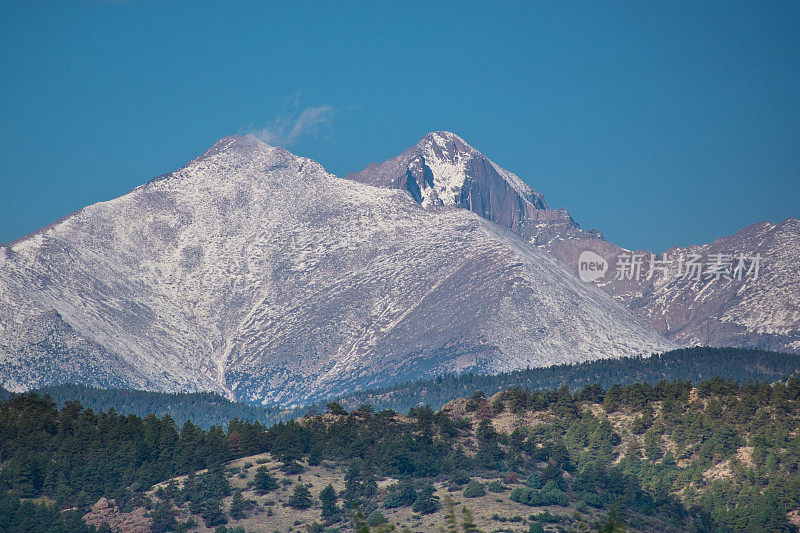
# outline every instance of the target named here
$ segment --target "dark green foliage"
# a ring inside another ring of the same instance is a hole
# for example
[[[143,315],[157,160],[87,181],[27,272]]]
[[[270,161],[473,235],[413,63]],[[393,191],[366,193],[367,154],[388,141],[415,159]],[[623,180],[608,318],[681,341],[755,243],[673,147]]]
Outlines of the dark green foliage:
[[[298,462],[294,460],[287,460],[282,463],[281,469],[285,474],[290,475],[296,475],[300,474],[304,471],[304,467]]]
[[[468,483],[472,480],[469,475],[466,471],[462,470],[456,470],[450,477],[450,481],[453,485],[460,486]]]
[[[261,494],[265,494],[280,487],[277,480],[270,474],[267,467],[262,465],[256,471],[253,482],[253,487],[255,491]]]
[[[609,511],[605,522],[599,529],[599,533],[624,533],[627,529],[621,518],[618,515],[616,507],[612,507]]]
[[[347,411],[343,408],[341,404],[337,402],[331,402],[326,405],[327,413],[334,415],[339,416],[348,415]]]
[[[185,482],[181,494],[182,499],[189,502],[189,508],[193,513],[201,516],[207,527],[212,527],[227,523],[227,518],[221,508],[221,500],[230,494],[231,489],[222,464],[216,463],[205,472],[199,475],[194,472],[190,472]]]
[[[417,492],[412,482],[405,480],[397,484],[389,486],[387,495],[384,499],[383,504],[385,508],[394,508],[413,505],[417,498]]]
[[[419,514],[429,514],[434,512],[439,508],[438,497],[434,494],[435,488],[431,484],[426,484],[419,492],[416,500],[412,507],[413,511]]]
[[[156,510],[150,514],[153,521],[151,528],[154,533],[163,533],[169,531],[173,531],[178,525],[175,516],[176,512],[171,502],[167,501],[158,506]]]
[[[227,523],[227,518],[223,512],[219,500],[205,500],[200,506],[200,514],[205,523],[206,527],[212,527]]]
[[[378,509],[370,513],[366,520],[367,524],[371,527],[378,526],[385,523],[386,519],[382,513]]]
[[[359,503],[371,498],[378,492],[378,487],[373,465],[370,463],[360,459],[353,459],[345,475],[345,489],[342,497],[349,502]]]
[[[509,489],[505,486],[499,481],[495,480],[487,484],[488,491],[496,493],[501,493]]]
[[[543,485],[542,478],[538,472],[532,472],[528,477],[526,482],[527,487],[534,489],[541,489]]]
[[[297,509],[306,509],[310,507],[312,499],[311,493],[307,485],[300,483],[296,485],[292,494],[289,498],[287,503],[291,507]]]
[[[383,503],[385,509],[411,505],[415,513],[428,514],[439,506],[431,482],[449,480],[454,487],[469,484],[465,494],[483,485],[469,480],[468,472],[489,479],[505,478],[513,490],[508,497],[521,504],[569,506],[597,518],[616,506],[623,521],[632,527],[671,528],[678,530],[781,530],[787,527],[786,513],[800,506],[800,381],[794,377],[784,384],[738,383],[716,379],[693,386],[687,382],[640,383],[609,388],[586,387],[574,394],[566,385],[550,392],[516,387],[499,394],[504,410],[527,417],[533,410],[542,423],[520,427],[510,434],[498,433],[486,419],[494,415],[483,394],[472,395],[474,422],[418,405],[409,410],[410,419],[362,406],[350,413],[278,423],[271,427],[239,420],[205,430],[188,420],[180,429],[171,418],[121,416],[114,411],[96,413],[70,401],[59,411],[54,402],[36,395],[20,395],[0,404],[0,489],[29,497],[50,496],[62,507],[91,505],[102,495],[113,498],[124,511],[148,504],[142,492],[153,484],[182,474],[189,474],[182,490],[174,482],[157,492],[158,502],[150,511],[162,530],[175,527],[169,515],[183,502],[211,528],[224,524],[220,503],[231,491],[223,463],[242,456],[268,453],[284,462],[289,472],[312,455],[323,465],[332,462],[347,471],[342,499],[370,513],[378,507],[377,477],[393,477],[403,480],[389,488]],[[264,493],[279,486],[264,465],[257,469],[254,488]],[[292,505],[311,505],[311,494],[299,478],[293,489]],[[331,486],[332,498],[319,496],[329,524],[337,516],[336,495]],[[726,460],[731,473],[711,484],[705,472]],[[246,501],[237,494],[230,515],[246,514]],[[739,461],[743,445],[752,447],[752,463]],[[618,413],[609,417],[590,402],[599,402]],[[506,490],[502,483],[493,482],[489,490]],[[674,495],[681,490],[687,508]]]
[[[573,365],[565,364],[542,368],[534,368],[495,375],[467,374],[440,376],[434,379],[410,382],[348,395],[337,400],[342,405],[354,406],[369,402],[377,409],[392,409],[403,412],[423,402],[437,409],[455,398],[468,398],[467,411],[474,412],[490,396],[500,391],[516,388],[532,390],[555,390],[564,385],[575,392],[591,385],[579,401],[602,401],[602,390],[615,384],[654,383],[661,381],[701,381],[711,376],[718,376],[741,383],[752,381],[774,381],[784,379],[800,369],[800,355],[739,348],[692,347],[649,356],[617,359],[605,359]]]
[[[334,488],[330,483],[320,492],[319,497],[321,504],[322,516],[328,521],[339,513],[339,509],[337,505],[338,497]]]
[[[229,512],[231,518],[237,520],[245,517],[245,513],[247,509],[244,499],[241,492],[237,490],[234,493]]]
[[[467,412],[474,412],[478,410],[487,400],[485,394],[482,390],[476,390],[467,402],[465,408]],[[405,386],[409,387],[409,386],[413,387],[413,384],[408,384]]]
[[[33,497],[44,495],[54,498],[64,507],[89,505],[104,495],[129,500],[123,488],[132,486],[147,487],[162,480],[234,458],[227,446],[225,434],[220,427],[207,433],[188,421],[180,431],[171,417],[160,419],[152,415],[142,418],[134,415],[122,416],[113,411],[96,413],[82,408],[78,402],[69,402],[59,411],[51,399],[33,394],[17,396],[0,404],[0,455],[4,464],[0,474],[0,488],[13,490],[22,496]]]
[[[552,487],[542,490],[538,490],[525,487],[517,487],[510,493],[509,500],[529,506],[544,506],[555,505],[566,506],[568,503],[567,495],[556,487]]]
[[[268,407],[231,401],[217,394],[210,392],[184,393],[169,393],[124,389],[100,389],[83,385],[65,384],[40,388],[34,391],[43,396],[48,394],[61,407],[68,401],[78,400],[85,407],[94,411],[114,409],[122,414],[144,417],[151,413],[161,417],[168,415],[181,426],[188,419],[206,430],[213,425],[226,426],[230,420],[237,419],[269,425],[288,418],[292,415],[279,407]],[[0,400],[5,399],[0,392]]]
[[[96,530],[89,527],[82,521],[81,513],[69,512],[61,513],[57,507],[20,501],[19,497],[13,494],[5,492],[0,492],[0,531],[7,533],[89,533]]]
[[[467,498],[472,498],[484,496],[486,492],[484,485],[477,481],[473,480],[468,483],[463,491],[463,496]]]

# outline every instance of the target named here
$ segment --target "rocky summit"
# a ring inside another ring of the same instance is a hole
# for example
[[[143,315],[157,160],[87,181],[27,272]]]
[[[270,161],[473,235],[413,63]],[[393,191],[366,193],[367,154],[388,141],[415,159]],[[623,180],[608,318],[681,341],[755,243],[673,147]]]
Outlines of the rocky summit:
[[[607,275],[596,281],[599,286],[648,322],[666,337],[681,345],[728,346],[795,352],[800,352],[800,260],[796,252],[800,246],[800,221],[788,219],[778,224],[763,222],[752,225],[731,236],[723,237],[711,243],[672,248],[663,256],[646,250],[630,251],[605,240],[599,230],[583,231],[565,209],[553,210],[548,207],[543,196],[517,176],[494,163],[455,134],[435,131],[398,156],[381,163],[372,163],[363,171],[347,175],[350,179],[378,186],[404,190],[423,207],[430,209],[447,206],[468,210],[507,228],[569,266],[575,276],[582,251],[593,251],[609,263]],[[731,276],[740,256],[760,258],[759,276]],[[641,262],[639,276],[617,276],[620,258],[633,258]],[[693,257],[699,263],[702,271],[699,277],[687,274],[681,262]],[[667,275],[651,275],[649,268],[653,254],[662,270],[669,263]],[[714,274],[715,258],[721,260],[718,266],[729,271],[720,276]]]

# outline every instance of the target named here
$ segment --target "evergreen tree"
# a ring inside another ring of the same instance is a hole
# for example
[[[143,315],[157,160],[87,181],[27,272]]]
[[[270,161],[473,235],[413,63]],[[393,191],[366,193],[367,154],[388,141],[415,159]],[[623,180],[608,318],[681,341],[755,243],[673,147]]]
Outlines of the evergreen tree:
[[[262,465],[256,471],[253,482],[253,487],[255,491],[261,494],[265,494],[274,490],[279,487],[277,480],[270,474],[267,467]]]
[[[338,506],[336,505],[338,497],[332,484],[329,484],[320,492],[319,497],[321,504],[323,518],[329,520],[338,514],[339,510]]]
[[[311,505],[312,497],[308,487],[304,484],[300,483],[295,486],[293,493],[288,500],[288,505],[293,508],[298,509],[308,509]]]
[[[245,516],[246,505],[243,497],[241,491],[237,490],[234,493],[230,508],[230,517],[236,520],[244,518]]]
[[[420,491],[415,502],[412,507],[413,511],[419,514],[429,514],[434,512],[439,508],[438,497],[434,495],[435,490],[434,486],[430,484],[426,484]]]

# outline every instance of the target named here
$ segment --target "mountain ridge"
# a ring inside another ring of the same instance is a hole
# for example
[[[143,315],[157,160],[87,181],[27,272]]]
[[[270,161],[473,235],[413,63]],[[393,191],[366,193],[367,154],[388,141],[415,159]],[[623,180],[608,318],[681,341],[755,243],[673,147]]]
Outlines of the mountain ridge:
[[[606,240],[598,230],[583,231],[565,209],[553,218],[543,196],[528,185],[524,185],[540,202],[532,205],[535,215],[516,216],[514,211],[499,214],[451,197],[441,204],[472,211],[516,233],[525,240],[546,251],[577,272],[579,255],[585,251],[595,252],[608,263],[608,271],[603,279],[596,281],[601,288],[645,319],[663,335],[681,345],[734,346],[800,352],[800,314],[794,310],[800,307],[800,263],[795,250],[800,249],[800,226],[793,217],[779,223],[763,222],[752,224],[733,235],[720,237],[711,243],[672,248],[666,252],[669,262],[676,263],[686,255],[702,253],[710,257],[747,252],[765,257],[763,279],[725,280],[709,287],[707,283],[687,283],[678,278],[669,283],[644,279],[638,280],[614,279],[621,262],[631,255],[643,256],[646,276],[651,254],[649,250],[626,250]],[[514,182],[524,183],[519,177],[502,169],[456,135],[448,132],[433,132],[401,154],[382,163],[373,163],[360,172],[349,174],[348,179],[407,191],[423,207],[436,208],[409,189],[408,182],[424,188],[427,183],[436,183],[438,170],[421,181],[417,170],[425,166],[425,158],[436,151],[430,146],[448,146],[462,158],[488,161],[497,172],[495,176],[478,172],[465,165],[449,170],[448,182],[471,192],[471,180],[483,181],[485,190],[490,193],[499,187],[492,180],[511,178]],[[526,201],[521,192],[516,198],[506,199],[508,205]],[[677,268],[673,268],[670,275],[679,276]]]
[[[381,385],[446,371],[497,371],[525,366],[661,351],[675,346],[599,290],[572,279],[554,258],[527,245],[518,236],[463,209],[422,209],[404,193],[333,177],[318,163],[248,137],[228,137],[182,168],[139,186],[123,197],[85,207],[73,216],[5,249],[0,272],[0,373],[5,387],[17,390],[62,381],[163,390],[212,390],[239,399],[296,404],[356,388]]]

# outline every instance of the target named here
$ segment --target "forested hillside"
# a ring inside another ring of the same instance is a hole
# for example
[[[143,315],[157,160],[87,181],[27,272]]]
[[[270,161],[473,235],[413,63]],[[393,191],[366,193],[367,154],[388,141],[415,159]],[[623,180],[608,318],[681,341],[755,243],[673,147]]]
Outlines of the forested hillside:
[[[335,399],[346,406],[355,407],[366,402],[377,408],[389,408],[404,412],[412,407],[426,404],[435,409],[456,398],[465,397],[480,389],[490,395],[510,387],[520,387],[532,390],[553,390],[565,386],[574,392],[589,384],[598,384],[606,388],[616,384],[655,383],[662,380],[671,381],[679,380],[697,382],[717,377],[742,383],[780,380],[800,371],[800,355],[750,349],[729,348],[691,347],[645,357],[596,360],[579,364],[568,364],[522,370],[494,375],[471,374],[449,375],[351,394]]]
[[[149,414],[161,416],[168,415],[180,425],[188,420],[208,430],[214,424],[225,426],[231,420],[235,418],[269,425],[293,417],[296,411],[231,401],[215,393],[210,392],[188,393],[168,393],[123,389],[101,389],[81,385],[67,384],[37,389],[39,395],[50,395],[61,407],[69,400],[78,400],[85,407],[96,411],[114,409],[121,414],[133,414],[143,417]]]
[[[320,531],[327,527],[350,532],[362,521],[418,531],[436,530],[457,515],[461,531],[561,531],[624,526],[636,531],[792,531],[800,513],[800,381],[793,377],[786,382],[742,385],[718,378],[695,386],[681,381],[602,388],[592,384],[573,394],[567,387],[545,392],[513,387],[491,397],[479,391],[439,409],[413,408],[405,415],[364,406],[349,412],[336,402],[326,406],[326,413],[267,427],[258,423],[232,421],[225,430],[217,425],[206,431],[188,421],[181,428],[170,418],[123,416],[113,412],[92,412],[71,401],[59,410],[51,399],[27,393],[0,404],[0,486],[4,494],[0,507],[0,530],[7,531],[71,530],[64,520],[75,520],[75,513],[60,514],[36,500],[83,513],[103,496],[112,500],[86,515],[88,520],[137,514],[155,531],[242,526],[245,530]],[[35,515],[44,525],[31,528]]]
[[[288,410],[276,405],[265,406],[231,401],[214,393],[165,393],[124,389],[101,389],[79,385],[67,384],[37,389],[39,395],[50,395],[60,407],[70,400],[79,400],[84,407],[96,411],[113,409],[122,414],[169,416],[181,426],[187,419],[207,430],[214,424],[225,426],[235,418],[269,425],[323,410],[330,401],[336,401],[351,409],[367,403],[378,409],[392,409],[406,413],[409,408],[427,404],[435,409],[456,398],[469,396],[477,389],[490,395],[514,386],[535,390],[557,389],[564,385],[574,392],[588,384],[597,383],[607,388],[615,384],[682,380],[696,382],[718,377],[742,383],[750,381],[775,381],[787,378],[800,369],[800,355],[731,348],[688,348],[642,358],[604,359],[581,364],[529,369],[496,375],[465,374],[441,376],[435,379],[399,384],[395,386],[359,392],[312,406]],[[0,399],[6,399],[14,395],[0,388]]]

